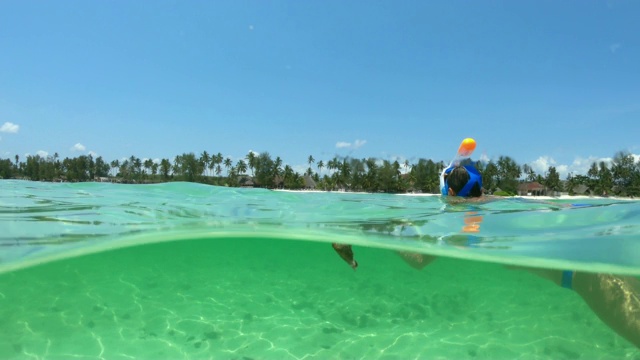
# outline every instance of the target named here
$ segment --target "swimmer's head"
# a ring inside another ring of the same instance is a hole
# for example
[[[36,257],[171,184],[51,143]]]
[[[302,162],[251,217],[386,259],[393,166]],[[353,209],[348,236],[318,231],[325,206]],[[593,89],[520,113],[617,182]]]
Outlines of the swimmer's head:
[[[482,180],[481,176],[473,166],[457,166],[450,170],[445,172],[445,188],[449,195],[468,197],[478,197],[482,196]]]

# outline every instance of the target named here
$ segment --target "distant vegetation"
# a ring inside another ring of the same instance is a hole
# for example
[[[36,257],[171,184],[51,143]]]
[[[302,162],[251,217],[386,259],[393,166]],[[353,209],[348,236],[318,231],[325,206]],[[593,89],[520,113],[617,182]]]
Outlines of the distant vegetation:
[[[250,186],[268,188],[303,189],[313,187],[322,190],[336,190],[397,193],[410,192],[439,193],[439,175],[446,164],[428,159],[421,159],[416,163],[382,160],[373,158],[359,159],[350,157],[316,161],[313,156],[308,156],[308,168],[304,174],[296,172],[279,157],[274,158],[267,152],[257,154],[251,153],[234,164],[230,158],[224,158],[220,153],[211,155],[205,151],[198,156],[191,152],[176,156],[173,160],[163,159],[158,163],[133,156],[123,161],[117,160],[107,162],[101,157],[94,158],[90,155],[61,159],[57,154],[45,157],[30,155],[22,162],[17,154],[14,159],[0,159],[0,178],[9,179],[14,178],[41,181],[59,181],[78,182],[102,180],[124,183],[152,183],[176,181],[184,181],[225,186]],[[610,164],[603,162],[594,162],[586,175],[570,174],[562,181],[555,167],[551,166],[545,174],[536,174],[529,165],[520,166],[510,156],[502,156],[496,161],[475,164],[482,174],[485,191],[489,193],[516,194],[521,183],[535,181],[546,187],[547,191],[573,194],[578,190],[596,195],[640,196],[640,162],[635,162],[633,156],[626,152],[618,152]]]

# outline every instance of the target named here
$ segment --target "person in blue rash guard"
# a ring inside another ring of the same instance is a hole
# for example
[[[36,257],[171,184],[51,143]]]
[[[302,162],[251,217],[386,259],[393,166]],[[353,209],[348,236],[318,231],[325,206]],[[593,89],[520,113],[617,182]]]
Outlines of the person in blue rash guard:
[[[482,179],[481,175],[476,168],[471,165],[451,167],[445,170],[443,174],[443,180],[441,190],[441,194],[448,197],[447,202],[451,203],[468,202],[483,203],[497,199],[494,197],[483,196]],[[399,252],[399,255],[411,266],[417,269],[422,269],[438,257],[435,256],[409,252]]]
[[[623,337],[640,349],[640,282],[636,277],[573,271],[524,267],[510,267],[514,269],[523,269],[549,280],[580,295],[587,304],[602,321]],[[456,196],[447,200],[463,198],[464,202],[485,202],[491,200],[483,195],[481,174],[472,166],[467,165],[445,170],[444,186],[441,190],[444,196]],[[415,268],[422,268],[433,261],[436,257],[419,254],[425,257],[416,263],[417,258],[401,254],[406,261]]]
[[[444,185],[441,190],[443,196],[455,196],[473,198],[477,198],[482,197],[483,193],[482,188],[482,179],[481,175],[476,168],[470,165],[448,168],[444,173]]]
[[[601,320],[620,335],[640,349],[640,281],[635,277],[577,271],[510,266],[511,269],[522,269],[552,281],[558,285],[576,292],[587,304]],[[472,202],[476,203],[490,201],[496,198],[484,196],[482,186],[482,176],[472,165],[458,166],[445,170],[442,195],[448,197],[447,202]],[[411,266],[417,269],[422,269],[437,258],[434,256],[416,253],[400,252],[401,257]],[[341,256],[355,270],[357,265],[350,245],[334,244],[334,248]]]

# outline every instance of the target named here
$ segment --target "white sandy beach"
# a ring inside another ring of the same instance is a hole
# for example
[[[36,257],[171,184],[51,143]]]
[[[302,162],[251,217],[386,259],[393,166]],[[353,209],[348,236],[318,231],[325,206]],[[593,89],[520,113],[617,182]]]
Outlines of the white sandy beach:
[[[602,200],[606,199],[615,200],[620,200],[637,201],[637,199],[625,197],[617,197],[613,196],[605,197],[597,196],[575,195],[546,196],[523,196],[517,195],[510,198],[518,198],[534,200],[561,200],[584,199],[595,199]],[[299,193],[330,193],[353,194],[372,194],[374,193],[362,192],[340,191],[309,190],[301,190],[279,189],[274,189],[273,191]],[[440,194],[422,193],[400,193],[393,195],[406,196],[424,197],[437,196],[441,196]]]

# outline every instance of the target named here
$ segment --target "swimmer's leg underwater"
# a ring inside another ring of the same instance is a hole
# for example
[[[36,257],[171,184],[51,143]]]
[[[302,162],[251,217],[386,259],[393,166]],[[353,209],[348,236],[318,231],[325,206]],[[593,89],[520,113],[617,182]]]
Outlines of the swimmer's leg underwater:
[[[640,349],[640,279],[630,276],[571,271],[571,278],[567,279],[567,271],[548,269],[508,266],[512,269],[523,269],[551,281],[560,286],[574,290],[603,322],[631,343]]]
[[[619,335],[640,349],[640,281],[636,277],[582,272],[571,272],[571,279],[568,286],[565,272],[560,270],[510,266],[506,267],[510,269],[519,269],[526,270],[536,275],[550,280],[558,285],[575,291],[601,320]],[[402,259],[415,269],[421,270],[436,259],[436,256],[407,252],[398,252]],[[333,247],[343,260],[355,270],[358,266],[351,245],[332,243]]]

